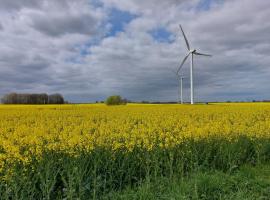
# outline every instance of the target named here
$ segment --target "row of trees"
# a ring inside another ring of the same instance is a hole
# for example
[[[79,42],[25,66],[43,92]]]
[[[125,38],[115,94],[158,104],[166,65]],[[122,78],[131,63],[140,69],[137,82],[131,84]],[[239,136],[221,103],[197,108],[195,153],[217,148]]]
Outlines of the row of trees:
[[[39,94],[22,94],[14,93],[10,93],[5,95],[4,95],[1,100],[2,103],[5,104],[62,104],[65,102],[63,96],[60,94],[53,94],[49,95],[45,93]]]

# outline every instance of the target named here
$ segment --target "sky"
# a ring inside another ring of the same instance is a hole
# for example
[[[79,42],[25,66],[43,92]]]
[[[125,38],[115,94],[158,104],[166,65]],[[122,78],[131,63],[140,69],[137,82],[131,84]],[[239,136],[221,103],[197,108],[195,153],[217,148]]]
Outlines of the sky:
[[[58,0],[0,0],[0,96],[10,92],[25,93],[61,93],[69,102],[89,102],[100,101],[111,95],[118,95],[134,101],[177,101],[178,80],[174,73],[187,53],[185,43],[179,28],[181,23],[192,48],[204,53],[211,53],[213,57],[194,56],[194,77],[195,101],[245,101],[270,99],[270,0],[264,0],[165,0]],[[189,70],[189,59],[182,68],[181,73],[184,77],[184,100],[188,102],[190,97]]]

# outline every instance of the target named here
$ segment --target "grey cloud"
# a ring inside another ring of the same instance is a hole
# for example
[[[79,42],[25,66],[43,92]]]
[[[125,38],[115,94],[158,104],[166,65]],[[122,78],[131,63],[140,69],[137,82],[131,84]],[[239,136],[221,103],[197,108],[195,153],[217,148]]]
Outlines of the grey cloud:
[[[27,3],[22,7],[28,6],[26,10],[17,11],[17,18],[10,20],[5,13],[2,19],[5,28],[0,34],[1,43],[0,50],[0,94],[11,91],[25,92],[23,91],[61,92],[71,101],[84,102],[102,100],[107,96],[113,94],[118,94],[133,100],[162,100],[171,101],[177,99],[177,79],[171,71],[176,69],[186,53],[186,47],[177,25],[181,22],[192,46],[206,53],[211,53],[215,56],[211,58],[195,57],[195,97],[199,101],[270,99],[268,80],[270,76],[269,64],[270,60],[268,54],[270,47],[269,37],[270,29],[270,24],[266,19],[270,17],[268,0],[257,1],[248,0],[238,1],[224,1],[220,4],[216,4],[208,10],[198,11],[197,6],[198,1],[184,1],[170,0],[157,3],[153,0],[137,1],[104,0],[105,7],[114,7],[131,12],[139,13],[138,17],[125,26],[124,32],[117,35],[104,38],[93,45],[88,45],[91,41],[93,35],[101,36],[106,27],[101,31],[100,26],[106,16],[107,8],[100,8],[96,10],[92,7],[85,9],[86,1],[80,0],[71,6],[70,1],[63,1],[61,5],[51,0],[49,6],[29,7]],[[175,35],[175,40],[170,43],[159,43],[149,34],[149,30],[159,26],[164,27]],[[189,100],[189,61],[184,65],[182,73],[187,77],[184,82],[184,90],[185,100]],[[85,45],[87,54],[81,55],[80,45]],[[48,11],[48,15],[44,14]]]
[[[57,9],[61,9],[70,7],[70,4],[73,4],[75,2],[68,0],[62,0],[58,1],[50,0],[0,0],[0,6],[1,4],[0,11],[7,12],[11,12],[9,11],[16,12],[17,12],[25,8],[37,10],[48,9],[52,9],[56,8]],[[86,1],[82,0],[76,0],[75,4],[83,3]]]
[[[96,75],[89,76],[84,74],[82,70],[84,66],[74,64],[69,61],[76,57],[80,58],[80,52],[76,50],[76,46],[84,45],[92,39],[94,34],[99,34],[100,30],[96,25],[100,24],[104,17],[102,13],[89,5],[87,1],[79,0],[75,2],[67,1],[53,1],[49,0],[44,4],[30,6],[28,3],[23,1],[12,4],[7,3],[3,4],[5,6],[4,10],[0,10],[1,21],[5,22],[5,30],[0,33],[0,38],[2,42],[0,49],[0,96],[5,93],[14,91],[19,92],[49,92],[47,93],[59,92],[66,94],[85,89],[93,84]],[[44,32],[50,20],[58,28],[54,29],[49,27],[46,34],[42,34],[29,25],[36,20],[40,20],[45,27]],[[63,37],[48,37],[48,34],[60,35]],[[46,15],[46,19],[41,17]]]
[[[99,23],[97,19],[90,14],[74,15],[75,16],[70,15],[66,14],[68,15],[52,16],[47,16],[45,15],[41,16],[37,16],[33,18],[33,28],[34,28],[39,31],[50,36],[60,36],[64,34],[83,34],[87,35],[92,36],[98,33],[98,27]]]
[[[191,5],[195,5],[193,4],[197,2],[197,0],[193,0],[189,1],[185,0],[175,0],[159,1],[158,4],[156,0],[146,0],[148,1],[142,0],[128,0],[130,1],[122,0],[102,0],[103,3],[107,6],[117,7],[119,9],[126,10],[130,12],[141,13],[147,14],[156,13],[154,12],[170,9],[174,7],[176,7],[184,3],[186,3],[186,5],[184,6]]]
[[[32,8],[36,8],[41,6],[44,0],[19,0],[21,1],[13,0],[0,0],[0,10],[6,11],[19,10],[22,8],[27,7]]]

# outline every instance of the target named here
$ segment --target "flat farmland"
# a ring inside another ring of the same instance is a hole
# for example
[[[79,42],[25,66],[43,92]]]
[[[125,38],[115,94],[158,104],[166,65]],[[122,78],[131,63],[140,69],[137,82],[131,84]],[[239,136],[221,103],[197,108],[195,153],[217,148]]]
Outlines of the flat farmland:
[[[0,189],[3,199],[101,199],[107,197],[110,193],[141,187],[147,183],[152,183],[162,179],[170,180],[185,179],[192,173],[217,170],[226,174],[234,172],[247,165],[249,166],[268,165],[270,158],[270,103],[261,103],[221,104],[195,105],[129,104],[125,106],[108,106],[101,104],[47,105],[0,105]]]

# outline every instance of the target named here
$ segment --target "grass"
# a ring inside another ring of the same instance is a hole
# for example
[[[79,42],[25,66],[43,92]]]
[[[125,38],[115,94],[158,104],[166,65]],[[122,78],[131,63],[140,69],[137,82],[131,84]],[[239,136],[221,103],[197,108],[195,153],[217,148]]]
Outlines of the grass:
[[[160,178],[152,182],[145,181],[139,186],[135,188],[129,188],[122,191],[114,192],[108,194],[101,198],[105,200],[113,199],[120,200],[128,200],[132,199],[137,200],[166,200],[164,199],[177,200],[199,199],[208,200],[253,200],[258,199],[265,200],[270,199],[270,164],[266,165],[252,166],[242,166],[240,169],[230,173],[225,173],[221,171],[197,171],[181,179]]]
[[[13,168],[13,173],[9,174],[9,181],[0,180],[0,187],[1,199],[105,199],[227,199],[236,197],[243,200],[247,197],[261,197],[268,199],[266,190],[269,189],[269,173],[270,167],[267,165],[260,166],[264,163],[269,163],[269,141],[253,141],[247,138],[242,138],[234,143],[220,140],[202,141],[197,142],[191,141],[169,150],[155,149],[151,152],[143,151],[140,148],[129,153],[125,153],[121,151],[112,153],[113,152],[97,148],[90,154],[82,152],[79,157],[71,157],[65,154],[54,152],[48,152],[42,156],[42,159],[31,162],[29,166],[23,166],[19,163]],[[257,142],[261,145],[261,150],[255,148]],[[254,168],[244,167],[245,165],[258,166]],[[251,191],[252,195],[247,194]],[[256,171],[259,170],[261,174]]]

